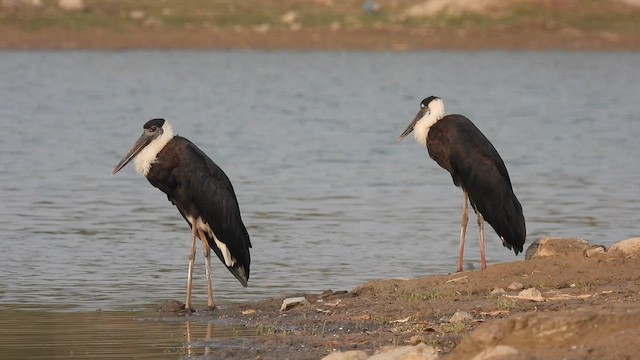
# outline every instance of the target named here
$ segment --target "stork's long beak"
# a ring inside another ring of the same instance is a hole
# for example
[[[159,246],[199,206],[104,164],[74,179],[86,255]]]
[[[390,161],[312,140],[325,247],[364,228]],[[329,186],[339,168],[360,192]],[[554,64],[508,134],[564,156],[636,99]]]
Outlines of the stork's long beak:
[[[114,175],[130,162],[135,156],[153,140],[153,136],[149,136],[144,132],[140,137],[134,144],[128,152],[113,170],[111,175]]]
[[[397,141],[399,142],[409,134],[412,132],[416,124],[423,116],[423,112],[419,111],[418,113],[405,130],[400,136]]]

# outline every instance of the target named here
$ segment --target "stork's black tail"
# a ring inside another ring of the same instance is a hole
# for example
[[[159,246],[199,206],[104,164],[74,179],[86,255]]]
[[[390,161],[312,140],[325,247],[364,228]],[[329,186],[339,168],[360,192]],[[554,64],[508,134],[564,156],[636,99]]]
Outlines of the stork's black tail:
[[[526,226],[522,208],[509,183],[502,186],[493,188],[493,192],[489,195],[485,193],[482,197],[469,191],[469,197],[473,206],[476,211],[480,212],[487,223],[489,223],[503,241],[503,245],[517,254],[522,252],[526,237]]]
[[[243,287],[247,287],[248,285],[249,273],[249,267],[238,264],[231,267],[227,267],[231,273],[235,276],[242,285]]]
[[[497,207],[485,211],[479,210],[485,219],[493,228],[503,241],[503,245],[509,249],[514,251],[516,255],[522,252],[526,237],[526,226],[521,204],[518,200],[512,190],[507,194],[502,194],[504,200],[496,203]]]

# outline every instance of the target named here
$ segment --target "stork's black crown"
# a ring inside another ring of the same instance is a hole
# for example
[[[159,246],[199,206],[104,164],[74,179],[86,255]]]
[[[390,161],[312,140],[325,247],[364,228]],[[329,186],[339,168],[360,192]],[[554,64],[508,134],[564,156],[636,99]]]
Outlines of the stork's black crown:
[[[157,128],[162,128],[165,122],[165,119],[159,118],[154,119],[150,120],[144,124],[143,128],[145,129],[149,129],[155,126]]]
[[[440,99],[436,96],[430,96],[421,101],[421,107],[428,107],[429,103],[437,99]]]

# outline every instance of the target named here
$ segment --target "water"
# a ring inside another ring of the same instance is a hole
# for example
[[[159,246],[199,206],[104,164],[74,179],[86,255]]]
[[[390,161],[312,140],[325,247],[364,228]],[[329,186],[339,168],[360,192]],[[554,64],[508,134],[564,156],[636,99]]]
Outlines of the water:
[[[308,52],[139,52],[0,52],[0,124],[3,132],[0,149],[0,309],[50,312],[144,311],[166,299],[184,299],[190,233],[187,224],[165,197],[129,166],[115,176],[109,175],[150,118],[165,117],[171,121],[176,132],[192,140],[221,166],[233,182],[253,245],[250,287],[244,290],[216,259],[213,276],[216,299],[221,303],[248,301],[297,292],[350,289],[369,279],[412,277],[455,271],[462,193],[411,137],[399,144],[395,141],[418,110],[419,101],[429,95],[442,96],[448,111],[468,115],[494,144],[505,161],[527,220],[527,244],[542,236],[575,236],[606,245],[640,234],[640,168],[638,164],[640,128],[638,95],[640,91],[639,53],[487,52],[366,53]],[[487,227],[487,261],[491,263],[524,259],[503,248],[494,232]],[[475,220],[471,215],[465,262],[467,267],[480,267]],[[206,305],[203,259],[198,253],[193,300],[196,308]]]
[[[48,360],[77,358],[86,359],[123,359],[127,358],[144,359],[194,359],[202,355],[215,354],[217,345],[226,338],[255,335],[256,331],[242,326],[223,326],[205,321],[185,321],[179,318],[162,318],[157,313],[145,312],[76,312],[70,313],[52,312],[45,314],[35,311],[18,311],[10,314],[6,313],[0,318],[0,353],[4,359],[44,359]]]

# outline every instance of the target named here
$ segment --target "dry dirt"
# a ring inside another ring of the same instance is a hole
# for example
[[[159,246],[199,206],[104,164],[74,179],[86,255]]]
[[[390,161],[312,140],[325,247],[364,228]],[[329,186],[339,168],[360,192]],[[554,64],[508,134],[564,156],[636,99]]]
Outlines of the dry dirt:
[[[640,349],[640,306],[637,302],[640,297],[640,259],[617,257],[604,252],[588,258],[580,252],[555,257],[489,265],[486,270],[457,273],[414,279],[372,281],[349,291],[326,291],[321,294],[288,294],[292,296],[304,296],[308,302],[284,311],[279,311],[283,298],[228,306],[217,309],[213,315],[217,320],[256,329],[258,337],[220,340],[215,359],[319,359],[334,350],[363,350],[370,354],[382,346],[414,344],[421,342],[434,346],[447,359],[469,359],[484,349],[500,344],[513,346],[521,352],[521,359],[633,359]],[[522,284],[523,289],[534,287],[542,293],[542,297],[534,300],[517,298],[521,289],[509,290],[513,282]],[[458,310],[472,314],[473,320],[453,323],[448,321]],[[506,294],[491,294],[495,288],[503,288]]]

